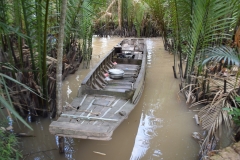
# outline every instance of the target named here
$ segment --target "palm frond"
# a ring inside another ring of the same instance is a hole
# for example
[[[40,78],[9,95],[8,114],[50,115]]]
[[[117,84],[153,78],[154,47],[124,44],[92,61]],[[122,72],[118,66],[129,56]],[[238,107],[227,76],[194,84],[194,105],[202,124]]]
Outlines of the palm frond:
[[[146,6],[145,3],[139,2],[135,2],[134,5],[135,13],[134,20],[134,24],[137,31],[137,36],[140,37],[141,33],[141,27],[142,23],[145,13]]]
[[[230,40],[232,35],[227,32],[227,31],[232,24],[236,21],[236,18],[229,15],[229,11],[233,9],[234,7],[231,1],[211,0],[213,1],[203,0],[201,1],[194,1],[193,6],[193,12],[191,22],[191,26],[190,33],[188,37],[188,47],[187,51],[188,57],[188,67],[187,65],[188,72],[188,76],[192,72],[194,64],[196,60],[196,56],[199,55],[200,58],[199,61],[202,61],[202,54],[201,50],[208,47],[212,45],[212,41],[216,45],[218,45],[222,43],[223,39],[226,40]]]
[[[12,105],[12,102],[10,97],[9,92],[7,88],[8,88],[5,82],[5,78],[6,78],[23,86],[27,89],[29,89],[31,92],[31,89],[25,85],[20,83],[20,82],[17,81],[6,75],[0,73],[0,87],[1,85],[0,90],[0,104],[1,104],[5,107],[19,120],[26,126],[30,129],[32,130],[32,129],[26,122],[17,112]]]
[[[236,50],[227,46],[222,46],[218,47],[211,47],[204,49],[204,54],[205,54],[207,58],[203,61],[203,64],[205,64],[210,61],[212,60],[220,62],[222,59],[224,62],[228,62],[226,63],[235,65],[234,64],[238,66],[240,65],[240,59],[239,55]]]
[[[202,144],[201,145],[201,153],[203,157],[210,151],[214,149],[215,149],[217,141],[218,140],[211,141],[216,138],[216,134],[218,130],[220,135],[221,135],[221,127],[224,123],[229,130],[233,124],[232,125],[231,114],[230,116],[225,108],[232,109],[232,107],[230,103],[227,99],[231,96],[236,96],[235,90],[232,90],[228,93],[224,93],[223,91],[219,91],[219,95],[218,93],[214,98],[214,101],[210,104],[209,104],[202,108],[198,114],[199,117],[201,122],[202,128],[207,131],[207,134]],[[208,146],[213,146],[211,147]]]

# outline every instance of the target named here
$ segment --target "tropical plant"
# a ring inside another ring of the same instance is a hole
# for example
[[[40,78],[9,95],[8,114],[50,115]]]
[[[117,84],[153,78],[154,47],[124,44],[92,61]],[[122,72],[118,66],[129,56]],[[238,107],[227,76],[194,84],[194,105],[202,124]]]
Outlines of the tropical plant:
[[[238,108],[233,108],[232,110],[228,109],[227,108],[228,114],[230,114],[232,117],[232,119],[237,126],[240,126],[240,109]]]
[[[203,62],[203,65],[210,61],[215,61],[219,62],[223,60],[226,64],[231,65],[229,64],[236,65],[239,67],[240,67],[240,55],[238,49],[234,48],[232,48],[229,46],[220,46],[218,47],[209,47],[205,49],[204,50],[205,57],[206,57]]]
[[[187,56],[187,61],[184,76],[181,77],[183,88],[186,94],[186,98],[189,104],[191,98],[193,105],[197,105],[203,103],[206,105],[201,108],[198,114],[203,129],[207,131],[206,137],[201,142],[201,155],[205,156],[209,150],[215,149],[218,141],[216,133],[220,133],[221,127],[224,121],[227,127],[231,128],[231,117],[224,108],[232,108],[231,104],[234,103],[233,97],[237,96],[237,92],[233,84],[230,89],[226,90],[225,86],[213,86],[216,84],[224,84],[226,80],[218,79],[216,80],[211,77],[205,69],[204,71],[202,63],[205,64],[211,60],[217,61],[224,60],[225,63],[239,65],[238,51],[228,46],[231,41],[233,33],[233,29],[235,28],[239,15],[238,9],[239,7],[239,1],[237,0],[226,1],[216,0],[168,0],[165,5],[166,5],[168,9],[166,17],[170,18],[166,22],[169,29],[171,30],[174,47],[173,47],[175,55],[179,54],[181,65],[182,55]],[[180,75],[182,75],[182,69],[180,69]],[[186,81],[182,80],[186,77],[187,77]]]
[[[164,6],[165,2],[165,0],[144,0],[144,2],[148,5],[149,11],[149,12],[151,15],[151,22],[155,28],[157,28],[160,33],[162,36],[164,45],[166,44],[167,40],[167,32],[166,27],[167,27],[165,22],[167,21],[164,18],[166,15],[167,8]]]
[[[5,108],[9,111],[8,114],[9,117],[12,117],[11,113],[19,120],[30,129],[32,129],[26,122],[16,111],[13,106],[11,98],[9,92],[9,87],[7,86],[5,81],[8,80],[9,80],[21,86],[34,93],[34,91],[27,86],[23,84],[22,84],[14,79],[4,74],[0,73],[0,102],[1,106]],[[4,115],[1,109],[1,111],[3,116],[5,116],[5,113]]]
[[[137,32],[137,36],[139,37],[141,36],[142,24],[144,17],[144,15],[148,15],[145,13],[146,7],[145,3],[140,2],[136,1],[133,2],[134,8],[134,12],[135,14],[134,19],[133,21]]]
[[[49,0],[45,1],[37,0],[35,1],[21,0],[23,17],[24,17],[24,24],[25,28],[22,29],[27,31],[26,32],[26,33],[29,38],[27,38],[27,43],[29,47],[31,57],[31,61],[32,71],[34,75],[34,80],[41,86],[42,90],[43,96],[45,99],[43,100],[42,109],[46,109],[47,108],[48,98],[47,75],[46,56],[47,48],[46,50],[47,40],[47,32],[48,12]],[[35,56],[39,57],[36,60]],[[37,77],[41,77],[40,79]]]
[[[0,125],[0,140],[1,138],[0,145],[0,155],[1,159],[5,160],[14,160],[22,158],[22,156],[21,154],[16,148],[18,144],[18,141],[15,135],[11,132],[7,130],[8,124],[6,121],[7,120],[1,120]]]
[[[202,143],[201,142],[201,147],[200,152],[202,157],[206,156],[209,151],[214,150],[217,145],[219,138],[221,138],[222,133],[222,129],[223,123],[230,132],[232,125],[231,117],[228,113],[224,108],[232,109],[231,102],[232,104],[231,97],[232,97],[237,95],[235,90],[233,89],[229,92],[224,94],[224,90],[219,90],[213,99],[212,102],[205,106],[201,108],[198,114],[203,130],[207,131],[204,139]]]
[[[200,66],[203,59],[203,49],[207,48],[213,44],[216,46],[222,44],[223,40],[227,41],[231,39],[232,35],[230,31],[234,26],[232,25],[236,23],[236,17],[233,17],[233,13],[237,13],[236,6],[236,0],[233,4],[233,1],[226,1],[228,2],[217,0],[212,1],[197,1],[193,6],[194,11],[193,15],[194,19],[192,23],[191,31],[191,35],[188,39],[189,44],[190,43],[188,51],[187,49],[188,61],[188,74],[189,76],[192,72],[195,64]],[[231,9],[232,13],[228,13]]]

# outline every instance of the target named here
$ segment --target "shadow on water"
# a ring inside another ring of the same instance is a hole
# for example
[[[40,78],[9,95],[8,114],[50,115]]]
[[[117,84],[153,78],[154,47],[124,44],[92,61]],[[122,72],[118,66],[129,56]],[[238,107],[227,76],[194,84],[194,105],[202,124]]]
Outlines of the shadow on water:
[[[152,38],[147,39],[148,49],[147,74],[144,92],[138,104],[127,119],[117,128],[113,135],[112,140],[108,141],[101,141],[87,140],[68,138],[65,139],[65,154],[59,154],[57,147],[57,136],[51,135],[48,130],[49,125],[51,120],[47,118],[43,119],[39,119],[35,122],[30,124],[35,131],[30,131],[25,127],[21,125],[21,132],[26,132],[35,135],[35,137],[22,138],[20,145],[25,160],[46,160],[50,159],[65,160],[128,160],[151,160],[158,159],[171,160],[175,159],[180,160],[192,160],[197,158],[199,146],[191,137],[191,133],[199,130],[193,119],[194,112],[188,109],[183,99],[179,100],[177,94],[179,81],[174,79],[172,71],[173,57],[167,52],[164,49],[161,38]],[[102,57],[115,45],[120,42],[121,38],[102,38],[94,37],[93,42],[93,58],[90,65],[90,69],[86,70],[79,69],[75,74],[67,77],[63,83],[63,103],[66,102],[70,103],[76,95],[81,82],[85,76]],[[105,155],[96,154],[93,151],[104,153]],[[16,126],[16,130],[19,130]]]

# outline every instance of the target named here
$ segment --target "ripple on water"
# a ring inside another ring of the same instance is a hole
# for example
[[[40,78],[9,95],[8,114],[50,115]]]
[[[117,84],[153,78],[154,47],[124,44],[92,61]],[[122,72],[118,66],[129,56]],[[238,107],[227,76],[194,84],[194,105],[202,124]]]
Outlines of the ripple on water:
[[[158,150],[154,150],[153,156],[158,157],[159,157],[163,154],[162,153],[161,151],[157,149]]]

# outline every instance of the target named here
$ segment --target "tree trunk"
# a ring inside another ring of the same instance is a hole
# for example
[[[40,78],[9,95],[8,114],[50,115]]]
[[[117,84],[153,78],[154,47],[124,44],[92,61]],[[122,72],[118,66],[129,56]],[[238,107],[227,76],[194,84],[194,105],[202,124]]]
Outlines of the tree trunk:
[[[122,0],[118,0],[118,29],[121,30],[122,30]]]
[[[108,7],[104,13],[103,11],[103,15],[99,16],[101,17],[97,19],[96,22],[97,23],[103,18],[107,16],[107,15],[111,16],[112,13],[109,12],[112,7],[113,7],[115,2],[117,1],[115,0],[113,0]]]
[[[60,26],[58,40],[57,57],[57,66],[56,83],[56,96],[57,114],[57,118],[61,115],[62,109],[62,66],[63,48],[64,34],[65,22],[66,14],[67,4],[67,0],[62,0],[61,13],[60,22]],[[63,137],[59,137],[59,152],[62,153],[64,152],[64,142]]]
[[[47,29],[48,17],[49,5],[49,1],[51,0],[46,0],[46,10],[45,14],[44,29],[44,44],[43,46],[44,50],[43,48],[42,63],[42,81],[43,93],[45,100],[43,100],[44,104],[42,105],[44,105],[43,110],[44,110],[42,114],[44,118],[46,115],[47,117],[47,113],[46,111],[48,104],[48,91],[47,78],[46,74],[47,76],[47,66],[46,62],[47,52]],[[41,12],[41,9],[40,10]]]

